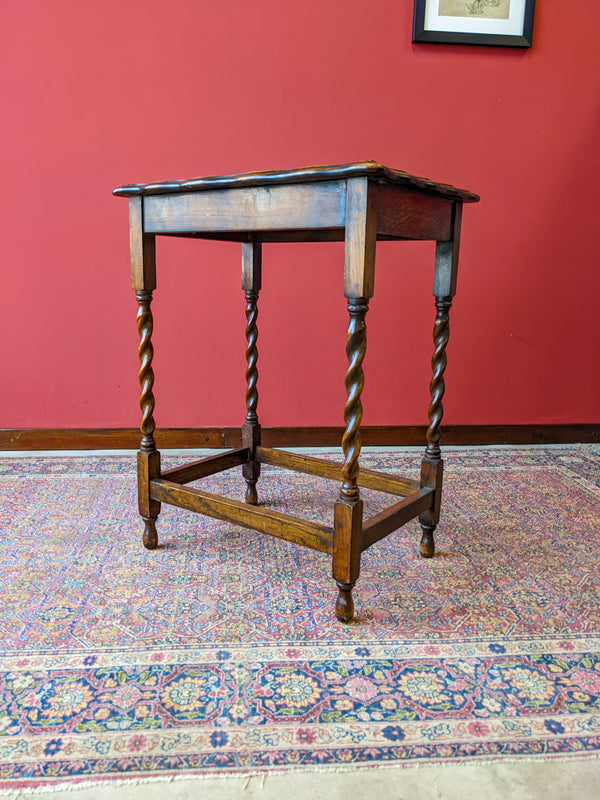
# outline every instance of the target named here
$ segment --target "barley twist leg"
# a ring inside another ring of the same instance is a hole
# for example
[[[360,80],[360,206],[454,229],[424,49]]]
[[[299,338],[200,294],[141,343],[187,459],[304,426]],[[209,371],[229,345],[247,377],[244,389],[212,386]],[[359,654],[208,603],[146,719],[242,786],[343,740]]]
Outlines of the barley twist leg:
[[[345,431],[342,438],[344,461],[342,467],[342,482],[339,498],[335,505],[334,522],[333,575],[338,588],[335,612],[339,620],[346,623],[351,621],[354,615],[353,588],[359,575],[362,531],[362,514],[363,506],[357,482],[359,471],[359,458],[361,447],[360,428],[363,412],[361,397],[364,386],[364,374],[362,365],[366,351],[366,331],[365,316],[368,309],[368,302],[365,298],[349,299],[348,306],[350,318],[346,346],[348,365],[345,381],[347,397],[344,409]]]
[[[141,390],[140,407],[142,414],[140,429],[142,436],[138,458],[138,485],[140,513],[144,521],[143,545],[148,549],[155,549],[159,543],[155,524],[160,508],[160,503],[150,497],[150,480],[160,474],[160,455],[157,450],[154,438],[155,425],[154,416],[155,402],[153,392],[154,376],[152,365],[154,352],[152,343],[153,321],[151,309],[152,290],[140,290],[135,293],[138,304],[137,326],[140,339],[138,354],[140,363],[139,378]]]
[[[343,483],[340,492],[340,499],[352,502],[359,500],[359,489],[357,483],[359,471],[359,457],[361,448],[360,429],[363,413],[361,397],[364,386],[364,374],[362,365],[366,351],[366,331],[365,316],[368,309],[368,301],[363,299],[351,300],[348,303],[350,318],[346,349],[349,364],[345,379],[347,399],[344,409],[344,419],[346,426],[342,439],[342,447],[344,455],[344,462],[342,468]]]
[[[258,400],[258,392],[257,388],[258,374],[257,366],[258,354],[257,345],[258,331],[257,324],[258,312],[257,303],[259,291],[251,290],[245,292],[246,300],[246,335],[247,345],[245,354],[247,363],[246,376],[247,387],[246,392],[246,399],[247,411],[246,422],[253,423],[258,422],[257,410]]]
[[[449,338],[449,313],[452,303],[452,297],[436,297],[436,318],[434,328],[434,352],[431,363],[433,372],[430,389],[431,400],[428,412],[429,426],[427,432],[427,445],[422,466],[422,484],[432,486],[436,493],[436,501],[434,507],[421,514],[419,518],[423,532],[419,548],[422,557],[433,557],[435,551],[434,532],[439,520],[439,511],[441,498],[443,465],[440,446],[443,411],[442,401],[445,391],[444,375],[447,364],[446,348]]]
[[[154,351],[151,339],[153,331],[153,319],[151,309],[152,291],[143,290],[136,292],[136,298],[138,302],[137,327],[140,338],[138,353],[140,363],[139,378],[141,388],[140,405],[142,416],[140,427],[142,434],[140,449],[144,452],[152,452],[156,450],[156,445],[154,439],[155,424],[153,416],[155,405],[153,393],[154,376],[152,365]]]
[[[257,345],[258,331],[257,325],[258,309],[257,304],[259,292],[255,290],[246,290],[246,338],[247,342],[246,353],[247,366],[246,371],[246,399],[247,413],[245,421],[243,434],[252,452],[249,462],[243,465],[242,469],[246,484],[245,503],[256,505],[258,501],[256,485],[260,472],[260,463],[253,457],[255,448],[260,442],[260,427],[257,413],[258,397],[258,371],[257,367],[258,353]]]

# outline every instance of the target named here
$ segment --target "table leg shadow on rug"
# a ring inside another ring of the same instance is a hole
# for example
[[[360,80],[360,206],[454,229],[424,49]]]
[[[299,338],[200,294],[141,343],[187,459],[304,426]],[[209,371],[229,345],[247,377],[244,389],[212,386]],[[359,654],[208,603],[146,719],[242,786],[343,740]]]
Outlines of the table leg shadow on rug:
[[[345,627],[332,614],[335,589],[328,557],[264,535],[165,506],[159,518],[159,549],[144,550],[137,511],[134,455],[0,457],[0,790],[67,782],[198,774],[215,775],[449,762],[470,763],[495,759],[593,757],[600,746],[600,454],[596,447],[582,446],[540,448],[447,449],[443,506],[435,559],[418,557],[419,525],[415,521],[365,551],[355,593],[356,621]],[[264,505],[318,521],[329,514],[337,485],[305,474],[287,482],[279,469],[265,467],[259,482],[259,498]],[[364,451],[362,466],[419,477],[420,452]],[[243,497],[244,482],[237,470],[206,478],[197,484],[225,496]],[[369,514],[390,503],[387,496],[364,491],[365,507]],[[166,454],[168,467],[186,459]]]

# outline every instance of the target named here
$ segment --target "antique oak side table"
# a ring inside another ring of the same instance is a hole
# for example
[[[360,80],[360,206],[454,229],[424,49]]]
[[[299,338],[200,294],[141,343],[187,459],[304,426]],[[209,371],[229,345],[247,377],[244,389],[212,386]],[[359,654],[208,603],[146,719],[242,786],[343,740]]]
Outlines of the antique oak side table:
[[[419,551],[425,558],[434,556],[434,532],[440,516],[443,466],[439,444],[450,307],[455,293],[462,205],[480,199],[475,194],[414,176],[369,161],[354,164],[121,186],[113,194],[129,197],[131,275],[138,304],[137,324],[140,337],[141,443],[138,455],[139,510],[145,525],[143,543],[148,550],[158,546],[156,523],[162,501],[306,546],[331,555],[333,576],[339,589],[335,610],[339,621],[350,622],[354,612],[352,590],[359,575],[361,552],[418,515],[423,532]],[[156,285],[155,238],[158,234],[241,242],[243,288],[246,301],[246,411],[241,447],[179,467],[163,470],[154,438],[153,360],[151,298]],[[345,241],[344,292],[350,317],[346,345],[348,361],[341,464],[261,447],[261,429],[257,414],[257,303],[261,282],[261,249],[264,242]],[[376,240],[436,240],[433,291],[436,309],[427,443],[419,481],[359,469],[361,400],[364,378],[362,364],[366,348],[365,317],[374,286]],[[339,497],[335,504],[333,528],[257,506],[256,485],[262,463],[341,481]],[[241,465],[246,485],[245,503],[185,486],[193,481]],[[368,487],[403,498],[385,510],[364,521],[359,487]]]

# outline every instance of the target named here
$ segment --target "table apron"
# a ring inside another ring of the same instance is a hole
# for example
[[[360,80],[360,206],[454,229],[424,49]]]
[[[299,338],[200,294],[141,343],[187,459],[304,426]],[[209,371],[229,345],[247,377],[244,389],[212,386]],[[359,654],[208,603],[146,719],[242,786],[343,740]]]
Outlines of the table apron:
[[[288,186],[259,187],[195,192],[172,195],[156,195],[144,197],[144,232],[158,234],[220,231],[241,232],[296,229],[344,228],[346,220],[346,187],[344,181],[328,181],[316,184],[299,184]]]

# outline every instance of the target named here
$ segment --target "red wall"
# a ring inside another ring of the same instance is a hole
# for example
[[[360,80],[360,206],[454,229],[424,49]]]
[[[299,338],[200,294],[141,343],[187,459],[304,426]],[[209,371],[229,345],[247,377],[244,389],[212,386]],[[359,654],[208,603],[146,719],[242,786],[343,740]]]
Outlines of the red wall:
[[[600,367],[597,313],[599,278],[597,246],[600,163],[598,141],[600,3],[538,3],[532,50],[411,44],[412,2],[393,0],[251,0],[101,0],[21,0],[0,5],[2,286],[0,427],[118,427],[138,424],[136,307],[128,276],[127,202],[110,194],[121,183],[370,159],[481,193],[481,204],[465,207],[458,297],[453,310],[445,422],[457,424],[510,423],[579,423],[600,421]],[[244,302],[240,287],[240,246],[161,239],[155,313],[157,422],[166,426],[238,425],[244,417]],[[341,285],[343,254],[339,244],[268,246],[259,320],[260,415],[265,425],[342,424],[346,314]],[[433,244],[380,244],[375,293],[369,316],[364,422],[368,424],[421,424],[426,418],[434,306],[431,294]]]

